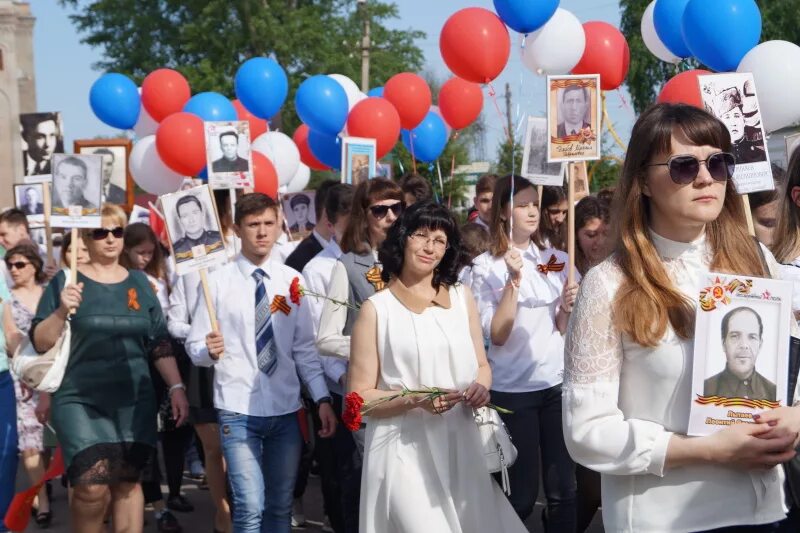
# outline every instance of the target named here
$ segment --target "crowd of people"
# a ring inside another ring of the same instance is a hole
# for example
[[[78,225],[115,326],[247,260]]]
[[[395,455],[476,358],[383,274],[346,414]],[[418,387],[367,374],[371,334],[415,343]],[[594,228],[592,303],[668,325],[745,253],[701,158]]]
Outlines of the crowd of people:
[[[414,174],[396,181],[378,177],[352,185],[326,181],[316,189],[314,230],[300,242],[289,240],[279,204],[261,193],[240,193],[232,211],[229,191],[214,191],[229,261],[208,274],[209,300],[204,299],[199,274],[176,277],[168,249],[147,224],[129,223],[120,206],[102,205],[102,228],[81,231],[81,240],[62,244],[62,267],[77,253],[77,284],[67,284],[70,272],[48,265],[30,239],[26,215],[12,208],[0,214],[0,242],[6,250],[0,278],[4,353],[0,364],[0,512],[9,504],[20,459],[32,484],[42,477],[55,441],[62,449],[69,489],[72,530],[83,532],[142,531],[144,504],[153,504],[158,532],[182,531],[175,513],[193,510],[180,488],[188,450],[199,447],[214,509],[213,532],[285,532],[304,522],[302,501],[312,463],[320,475],[326,530],[343,533],[523,531],[543,486],[542,524],[547,532],[584,532],[601,509],[606,531],[797,532],[800,495],[792,489],[797,470],[792,462],[800,439],[800,409],[786,406],[705,437],[687,438],[693,352],[694,300],[699,273],[709,270],[796,280],[800,260],[800,152],[793,155],[785,172],[774,166],[776,191],[750,197],[757,238],[748,235],[744,206],[732,183],[731,137],[723,124],[707,112],[686,105],[658,104],[638,117],[617,186],[580,199],[571,221],[564,187],[538,187],[518,176],[482,175],[466,222],[436,201],[428,180]],[[7,369],[7,359],[27,336],[39,352],[54,345],[67,319],[73,332],[70,358],[61,387],[52,395],[28,390]],[[506,494],[484,464],[484,445],[473,413],[490,403],[495,404],[519,454],[509,469]],[[53,519],[46,486],[35,500],[35,523],[44,529]],[[372,406],[356,428],[347,419],[352,395]],[[575,225],[575,283],[568,276],[568,225]],[[161,494],[161,463],[170,493]],[[442,394],[397,393],[434,388]]]

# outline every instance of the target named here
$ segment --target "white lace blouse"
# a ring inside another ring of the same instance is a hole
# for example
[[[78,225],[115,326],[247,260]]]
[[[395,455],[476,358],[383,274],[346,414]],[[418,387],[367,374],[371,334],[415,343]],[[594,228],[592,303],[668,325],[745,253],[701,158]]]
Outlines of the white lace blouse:
[[[693,339],[681,340],[670,327],[658,347],[647,348],[637,344],[612,326],[611,305],[623,275],[611,257],[591,270],[583,280],[567,333],[565,352],[565,378],[563,388],[563,422],[566,444],[575,461],[602,474],[602,511],[606,532],[688,532],[735,525],[768,523],[782,519],[785,514],[782,470],[778,467],[765,471],[749,471],[708,464],[665,469],[666,451],[671,434],[686,434],[690,408]],[[691,299],[698,294],[699,272],[708,270],[710,256],[704,237],[689,244],[671,241],[651,233],[653,241],[675,285]],[[777,267],[773,257],[766,252],[771,269]]]

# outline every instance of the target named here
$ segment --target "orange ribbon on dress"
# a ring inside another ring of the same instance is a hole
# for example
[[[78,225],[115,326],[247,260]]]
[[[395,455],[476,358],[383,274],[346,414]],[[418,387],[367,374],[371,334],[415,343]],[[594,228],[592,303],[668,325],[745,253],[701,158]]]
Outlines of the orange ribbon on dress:
[[[384,289],[386,284],[381,277],[381,269],[377,264],[365,273],[366,280],[372,284],[376,291],[376,292]]]
[[[564,270],[565,266],[565,262],[557,262],[557,257],[553,254],[549,260],[547,264],[541,264],[537,265],[537,269],[540,273],[545,274],[552,272],[560,272]]]
[[[129,309],[134,311],[138,311],[141,307],[138,301],[138,296],[137,292],[135,288],[130,288],[127,293],[128,297],[128,305]]]
[[[286,299],[284,295],[276,295],[273,300],[271,304],[270,309],[271,313],[274,314],[279,311],[287,315],[291,312],[291,308]]]

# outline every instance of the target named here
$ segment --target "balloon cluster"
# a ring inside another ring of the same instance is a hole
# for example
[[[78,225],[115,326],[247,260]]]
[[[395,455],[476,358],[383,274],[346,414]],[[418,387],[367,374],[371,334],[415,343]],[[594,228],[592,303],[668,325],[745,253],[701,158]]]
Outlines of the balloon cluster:
[[[645,44],[651,53],[663,61],[678,64],[682,59],[693,57],[714,71],[722,72],[731,71],[752,73],[758,89],[763,123],[767,131],[774,131],[800,121],[800,101],[786,97],[786,90],[800,86],[800,47],[793,43],[777,40],[759,43],[762,29],[762,19],[756,0],[652,0],[645,10],[641,23],[641,33]],[[680,102],[703,107],[697,76],[712,73],[708,70],[697,69],[680,72],[663,86],[658,98],[659,102]]]
[[[576,74],[600,74],[602,90],[617,89],[624,81],[629,68],[630,52],[626,39],[618,29],[607,23],[594,21],[581,24],[575,15],[559,7],[559,0],[493,0],[496,13],[480,8],[466,8],[455,13],[445,23],[440,36],[440,51],[445,62],[452,72],[465,80],[477,83],[489,83],[501,73],[508,61],[510,50],[510,39],[507,27],[524,35],[521,53],[523,64],[530,70],[539,75]]]

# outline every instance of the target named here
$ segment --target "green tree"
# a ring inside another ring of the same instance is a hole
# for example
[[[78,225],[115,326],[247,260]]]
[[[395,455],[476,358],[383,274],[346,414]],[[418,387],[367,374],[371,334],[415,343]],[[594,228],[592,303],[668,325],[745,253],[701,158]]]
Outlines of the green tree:
[[[514,173],[520,176],[521,172],[523,153],[523,144],[518,140],[512,143],[507,139],[498,145],[496,159],[492,166],[493,172],[501,176]]]
[[[630,68],[626,83],[632,98],[634,109],[639,113],[656,100],[659,91],[665,82],[682,70],[693,68],[705,68],[693,59],[684,61],[678,66],[663,62],[650,53],[642,40],[640,26],[642,16],[650,0],[620,0],[621,18],[621,30],[629,43],[631,55]],[[779,39],[796,43],[800,42],[800,3],[796,0],[755,0],[761,11],[763,28],[760,41]]]
[[[360,82],[362,17],[354,0],[60,0],[60,4],[77,9],[70,18],[82,35],[83,42],[103,50],[103,59],[95,66],[102,70],[119,72],[131,76],[138,84],[147,73],[161,67],[175,68],[186,76],[194,92],[215,91],[233,97],[233,77],[239,65],[248,58],[259,56],[273,56],[289,75],[290,94],[279,116],[275,117],[272,125],[290,133],[298,124],[293,105],[294,93],[304,78],[319,73],[340,73]],[[419,70],[423,62],[423,54],[415,42],[426,34],[415,30],[390,30],[384,23],[398,17],[397,5],[379,0],[370,0],[364,9],[371,22],[370,86],[381,85],[396,72]]]

